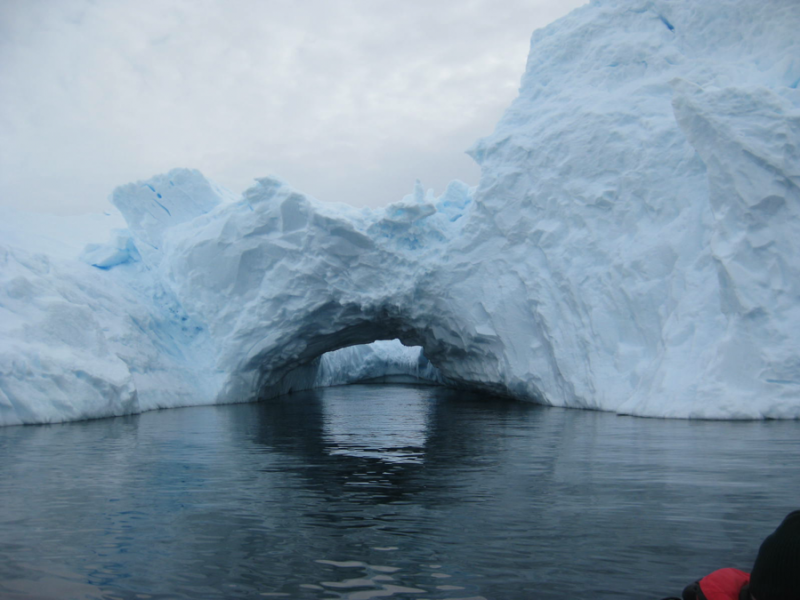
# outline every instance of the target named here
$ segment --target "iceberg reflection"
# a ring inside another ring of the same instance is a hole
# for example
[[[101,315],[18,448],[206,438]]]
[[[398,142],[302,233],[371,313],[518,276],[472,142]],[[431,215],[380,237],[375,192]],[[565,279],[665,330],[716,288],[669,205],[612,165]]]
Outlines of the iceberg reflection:
[[[344,394],[326,394],[323,398],[323,437],[327,453],[331,455],[344,455],[362,458],[373,458],[394,463],[419,463],[423,461],[425,447],[428,437],[431,404],[429,390],[420,391],[413,388],[400,388],[405,393],[397,395],[397,402],[378,402],[379,397],[398,389],[375,385],[371,394],[362,394],[355,396]]]

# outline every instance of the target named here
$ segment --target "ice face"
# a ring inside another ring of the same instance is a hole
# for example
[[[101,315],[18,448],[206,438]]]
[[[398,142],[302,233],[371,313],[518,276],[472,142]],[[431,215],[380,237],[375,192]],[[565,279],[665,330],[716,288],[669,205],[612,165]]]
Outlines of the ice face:
[[[519,95],[492,133],[469,150],[483,171],[476,190],[455,181],[438,199],[418,185],[404,200],[375,212],[317,202],[275,178],[262,179],[237,200],[194,171],[181,170],[117,189],[112,198],[129,225],[107,243],[86,248],[82,263],[28,252],[11,243],[3,255],[0,346],[0,419],[1,423],[37,422],[120,414],[154,407],[263,398],[291,389],[357,380],[363,373],[409,369],[409,350],[401,345],[346,352],[324,368],[323,353],[378,340],[398,339],[407,346],[420,346],[437,370],[433,380],[560,406],[591,408],[645,416],[716,418],[800,418],[800,239],[797,235],[800,206],[800,6],[794,0],[594,1],[535,34]]]
[[[579,9],[550,28],[535,33],[520,95],[491,136],[477,143],[471,152],[483,167],[475,202],[486,224],[474,239],[506,239],[505,253],[492,256],[492,271],[506,273],[516,264],[512,280],[532,306],[501,312],[507,319],[500,331],[520,322],[529,324],[528,345],[510,372],[520,374],[526,388],[533,384],[552,402],[650,416],[711,417],[798,416],[798,355],[789,341],[797,335],[797,277],[800,264],[795,244],[798,203],[798,39],[789,32],[800,22],[800,5],[784,1],[762,3],[734,2],[599,2]],[[458,240],[471,263],[469,238]]]

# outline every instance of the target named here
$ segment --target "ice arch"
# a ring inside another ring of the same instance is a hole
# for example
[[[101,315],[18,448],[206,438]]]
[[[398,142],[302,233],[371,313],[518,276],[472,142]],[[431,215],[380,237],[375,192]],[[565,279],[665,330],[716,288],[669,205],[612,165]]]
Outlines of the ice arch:
[[[328,352],[373,341],[398,339],[407,346],[420,346],[437,369],[436,377],[450,384],[504,391],[497,383],[501,369],[496,334],[471,318],[434,270],[446,257],[448,243],[460,233],[473,194],[466,185],[455,181],[439,199],[425,194],[420,186],[401,202],[376,212],[318,203],[276,179],[262,179],[239,202],[226,202],[198,172],[175,171],[144,183],[119,188],[111,199],[126,216],[139,258],[167,284],[177,303],[209,334],[209,366],[221,375],[215,401],[231,401],[274,396],[289,390],[307,388],[318,374],[318,358]]]

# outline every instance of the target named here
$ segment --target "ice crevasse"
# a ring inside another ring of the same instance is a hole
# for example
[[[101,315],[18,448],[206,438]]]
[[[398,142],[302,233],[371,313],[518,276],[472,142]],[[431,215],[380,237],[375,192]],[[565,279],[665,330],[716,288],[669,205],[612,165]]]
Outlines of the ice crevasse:
[[[132,413],[160,407],[252,400],[301,388],[404,375],[559,406],[598,409],[633,415],[688,418],[800,418],[800,5],[794,0],[598,0],[535,32],[519,95],[492,132],[468,151],[482,169],[476,189],[455,181],[438,197],[418,186],[399,203],[374,210],[318,202],[274,177],[262,179],[238,198],[191,170],[178,170],[114,190],[112,201],[126,221],[110,237],[83,248],[52,227],[16,213],[5,215],[0,230],[0,424],[51,422]]]

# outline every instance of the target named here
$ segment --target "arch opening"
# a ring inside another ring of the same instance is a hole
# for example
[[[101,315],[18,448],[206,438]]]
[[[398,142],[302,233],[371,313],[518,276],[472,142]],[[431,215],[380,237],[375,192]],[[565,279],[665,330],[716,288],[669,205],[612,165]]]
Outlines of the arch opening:
[[[447,386],[448,382],[441,372],[427,357],[422,346],[416,345],[412,346],[404,345],[398,338],[387,340],[376,340],[370,343],[353,344],[325,352],[308,362],[290,370],[269,390],[262,390],[261,397],[289,394],[293,392],[310,389],[359,384],[400,384],[430,386]]]
[[[265,400],[293,392],[369,380],[391,382],[395,377],[383,379],[383,375],[408,375],[418,383],[432,382],[452,388],[465,389],[505,396],[510,395],[506,385],[490,385],[499,378],[501,349],[495,347],[496,339],[472,331],[448,310],[437,310],[435,306],[421,306],[414,302],[370,304],[325,300],[308,311],[282,311],[282,321],[265,323],[251,333],[252,349],[231,375],[231,391],[236,396]],[[344,349],[340,354],[324,355]]]

